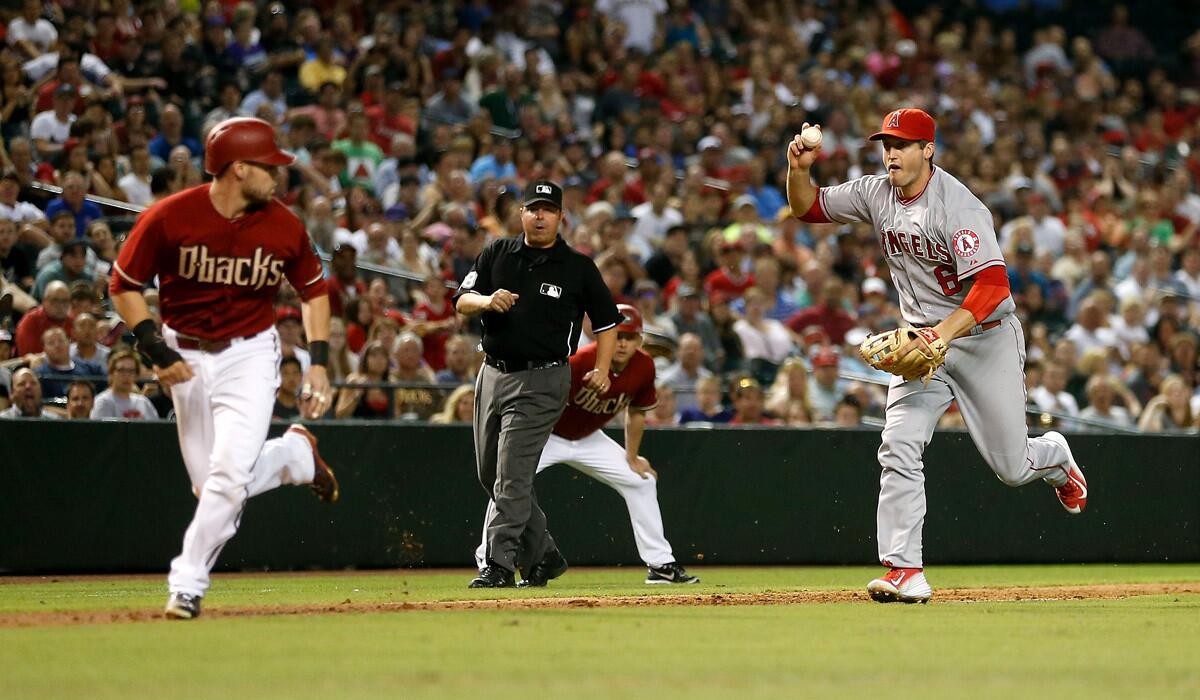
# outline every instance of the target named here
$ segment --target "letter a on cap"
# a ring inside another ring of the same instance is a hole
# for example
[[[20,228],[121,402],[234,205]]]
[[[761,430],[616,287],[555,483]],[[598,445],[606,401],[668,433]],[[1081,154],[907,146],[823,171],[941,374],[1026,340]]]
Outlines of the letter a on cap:
[[[900,124],[901,110],[897,110],[892,112],[887,123],[886,128],[899,128]]]

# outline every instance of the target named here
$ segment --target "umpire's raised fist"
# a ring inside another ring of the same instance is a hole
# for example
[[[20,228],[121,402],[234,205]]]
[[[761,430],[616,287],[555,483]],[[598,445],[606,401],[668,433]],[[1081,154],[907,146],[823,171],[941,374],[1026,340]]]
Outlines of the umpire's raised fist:
[[[507,312],[519,300],[519,295],[504,289],[500,289],[490,295],[489,299],[488,310],[502,313]]]

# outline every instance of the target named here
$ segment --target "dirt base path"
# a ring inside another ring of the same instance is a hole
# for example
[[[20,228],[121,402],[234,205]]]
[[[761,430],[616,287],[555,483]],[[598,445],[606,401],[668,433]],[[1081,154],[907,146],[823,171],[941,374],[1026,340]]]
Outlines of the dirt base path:
[[[863,591],[801,591],[688,595],[676,593],[602,597],[576,597],[445,601],[356,603],[349,599],[337,604],[246,607],[218,607],[204,610],[201,620],[282,615],[313,615],[443,610],[521,610],[625,607],[767,605],[840,603],[871,603]],[[1018,587],[989,589],[969,588],[935,590],[933,604],[954,603],[1120,599],[1137,596],[1200,593],[1200,582],[1187,583],[1123,584],[1106,584],[1079,586]],[[0,628],[96,624],[157,622],[166,621],[159,610],[129,609],[123,610],[49,611],[0,614]]]

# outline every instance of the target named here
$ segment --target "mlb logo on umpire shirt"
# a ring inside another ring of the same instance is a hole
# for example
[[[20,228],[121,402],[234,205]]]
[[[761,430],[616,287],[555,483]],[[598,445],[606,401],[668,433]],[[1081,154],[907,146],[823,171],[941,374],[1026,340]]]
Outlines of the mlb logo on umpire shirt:
[[[547,283],[543,283],[540,288],[540,293],[547,296],[557,299],[561,297],[561,288],[555,285]]]

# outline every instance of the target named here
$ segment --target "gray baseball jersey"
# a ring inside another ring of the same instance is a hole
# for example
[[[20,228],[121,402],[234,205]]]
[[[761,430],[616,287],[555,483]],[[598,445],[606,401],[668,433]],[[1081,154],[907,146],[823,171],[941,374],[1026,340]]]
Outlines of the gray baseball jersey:
[[[819,189],[819,205],[827,218],[838,223],[865,222],[873,225],[888,263],[904,320],[913,325],[928,326],[940,322],[961,305],[966,295],[966,280],[981,270],[1004,263],[990,212],[963,184],[940,168],[935,168],[925,190],[911,199],[903,200],[884,175],[865,176],[839,185]],[[1010,297],[999,305],[983,323],[990,322],[1012,313],[1016,307]]]

